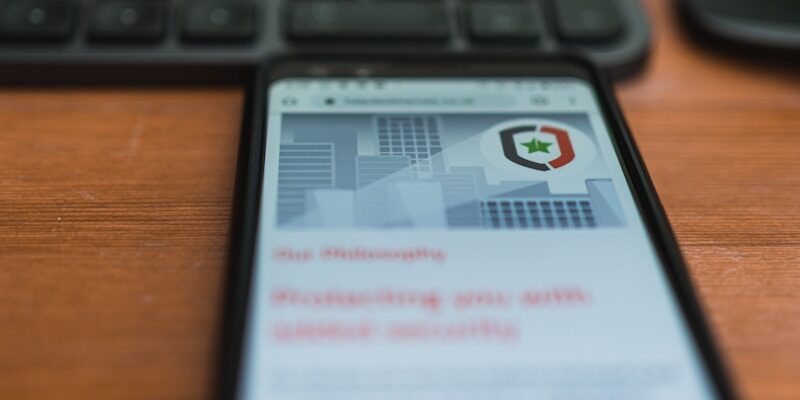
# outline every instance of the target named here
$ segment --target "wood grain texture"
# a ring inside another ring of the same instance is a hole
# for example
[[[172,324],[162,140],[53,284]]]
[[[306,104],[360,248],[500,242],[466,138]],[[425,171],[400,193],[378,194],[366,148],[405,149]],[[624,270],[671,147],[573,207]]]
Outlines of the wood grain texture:
[[[140,89],[136,88],[0,89],[0,399],[200,399],[209,397],[226,249],[242,98],[240,88]],[[648,1],[656,36],[653,55],[644,74],[617,87],[623,108],[670,217],[720,345],[746,399],[800,399],[800,74],[787,68],[739,62],[698,49],[681,35],[666,0]]]
[[[162,90],[128,88],[73,90],[0,90],[0,328],[0,399],[196,399],[208,397],[220,306],[221,280],[225,267],[230,208],[242,102],[239,88]]]
[[[693,44],[678,28],[676,18],[666,1],[654,0],[648,3],[656,37],[652,57],[645,74],[618,86],[618,94],[627,118],[680,243],[720,347],[745,399],[800,399],[800,71],[791,67],[747,62],[716,54]]]

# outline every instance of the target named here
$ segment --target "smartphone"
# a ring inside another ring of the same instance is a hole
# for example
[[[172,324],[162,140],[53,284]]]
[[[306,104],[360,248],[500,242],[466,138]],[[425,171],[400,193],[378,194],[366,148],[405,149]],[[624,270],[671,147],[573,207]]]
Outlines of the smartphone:
[[[296,56],[276,60],[263,68],[251,94],[253,114],[243,146],[234,267],[227,324],[221,397],[233,399],[728,399],[734,396],[704,323],[673,235],[606,81],[589,63],[573,56],[495,57],[444,56],[396,57]]]

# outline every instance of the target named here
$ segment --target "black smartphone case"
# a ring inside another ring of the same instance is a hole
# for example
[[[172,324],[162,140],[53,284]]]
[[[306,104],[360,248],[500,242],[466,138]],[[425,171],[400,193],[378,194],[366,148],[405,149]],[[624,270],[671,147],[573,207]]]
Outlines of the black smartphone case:
[[[216,396],[220,399],[235,399],[244,344],[251,276],[254,259],[266,139],[265,130],[268,80],[267,75],[271,67],[286,60],[351,61],[355,63],[368,61],[436,63],[452,62],[456,63],[479,62],[486,63],[486,58],[467,55],[418,55],[412,58],[393,55],[284,55],[261,65],[250,76],[242,125],[234,200],[229,271],[220,339],[219,379]],[[526,55],[507,54],[495,56],[492,63],[506,63],[565,62],[574,63],[589,72],[624,171],[632,189],[632,193],[664,266],[665,271],[709,374],[721,399],[736,399],[735,390],[713,341],[701,307],[692,287],[689,275],[670,225],[610,84],[610,80],[586,58],[572,54],[554,54]]]

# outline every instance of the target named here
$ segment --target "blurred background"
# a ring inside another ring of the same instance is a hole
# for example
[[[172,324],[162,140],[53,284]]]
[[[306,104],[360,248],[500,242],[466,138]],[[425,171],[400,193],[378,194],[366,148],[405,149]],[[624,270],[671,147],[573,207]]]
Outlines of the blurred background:
[[[735,1],[713,0],[242,0],[0,0],[0,344],[0,394],[5,398],[199,399],[211,397],[227,256],[233,188],[247,73],[258,63],[280,52],[475,52],[480,54],[572,51],[586,54],[612,78],[624,111],[675,230],[719,346],[745,399],[800,399],[800,219],[800,2],[789,0]]]

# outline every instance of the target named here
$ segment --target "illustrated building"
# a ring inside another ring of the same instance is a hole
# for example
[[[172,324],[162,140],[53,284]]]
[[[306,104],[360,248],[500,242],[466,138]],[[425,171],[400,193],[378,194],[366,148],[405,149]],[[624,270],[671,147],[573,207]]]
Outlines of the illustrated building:
[[[620,226],[624,224],[625,220],[621,204],[620,204],[616,189],[611,179],[590,179],[586,181],[587,190],[597,217],[598,226]]]
[[[441,183],[431,180],[416,180],[414,181],[399,181],[388,183],[388,201],[391,212],[394,218],[390,226],[422,228],[438,228],[442,229],[448,227],[448,222],[446,210],[443,205],[444,201]]]
[[[448,226],[454,228],[479,227],[483,227],[482,215],[480,205],[478,200],[479,196],[475,174],[468,172],[462,172],[460,173],[438,173],[433,175],[431,180],[440,183],[441,187],[444,207]]]
[[[294,131],[294,143],[333,143],[334,147],[334,166],[336,188],[340,189],[351,190],[355,189],[355,177],[356,173],[355,160],[357,153],[357,138],[355,130],[343,129],[321,128],[317,129],[299,129]]]
[[[279,226],[301,224],[302,218],[307,211],[307,204],[308,192],[317,189],[331,189],[335,187],[335,145],[331,143],[295,143],[280,145],[278,180],[277,222]]]
[[[390,203],[391,198],[390,189],[391,185],[398,182],[407,182],[415,180],[412,170],[411,158],[405,155],[389,156],[371,156],[363,155],[356,157],[356,182],[357,190],[355,198],[356,206],[356,225],[361,227],[396,226],[408,223],[408,219],[402,215],[402,210]]]
[[[485,200],[480,203],[485,228],[504,229],[589,229],[593,228],[619,226],[623,224],[624,219],[622,209],[613,186],[613,181],[609,179],[591,179],[586,181],[587,194],[565,195],[541,195],[523,197],[515,196],[506,196],[496,197]]]
[[[379,115],[374,117],[375,128],[378,138],[378,154],[386,156],[399,156],[404,155],[409,157],[413,166],[413,171],[419,173],[444,172],[444,161],[442,157],[441,127],[440,118],[436,116],[408,115]]]
[[[553,180],[496,180],[488,182],[485,167],[464,165],[445,169],[441,139],[442,117],[433,115],[395,115],[391,114],[347,120],[349,125],[306,124],[299,129],[292,129],[285,139],[293,142],[280,145],[276,221],[280,227],[382,228],[543,229],[590,229],[623,225],[625,220],[616,189],[611,179],[596,179],[574,178],[580,185],[568,188],[553,188]],[[374,135],[359,146],[358,134]],[[368,154],[358,155],[359,147]]]
[[[575,196],[573,197],[565,197],[542,199],[499,198],[481,202],[482,215],[487,228],[502,229],[512,229],[597,228],[597,222],[589,196]]]
[[[302,219],[296,221],[304,226],[326,228],[350,228],[354,227],[356,210],[354,196],[356,192],[352,190],[330,189],[314,189],[306,191],[306,212]]]
[[[395,180],[402,179],[413,179],[414,175],[411,167],[412,165],[410,157],[405,155],[389,156],[382,155],[376,156],[361,155],[356,157],[356,187],[360,189],[383,180],[391,179]]]

